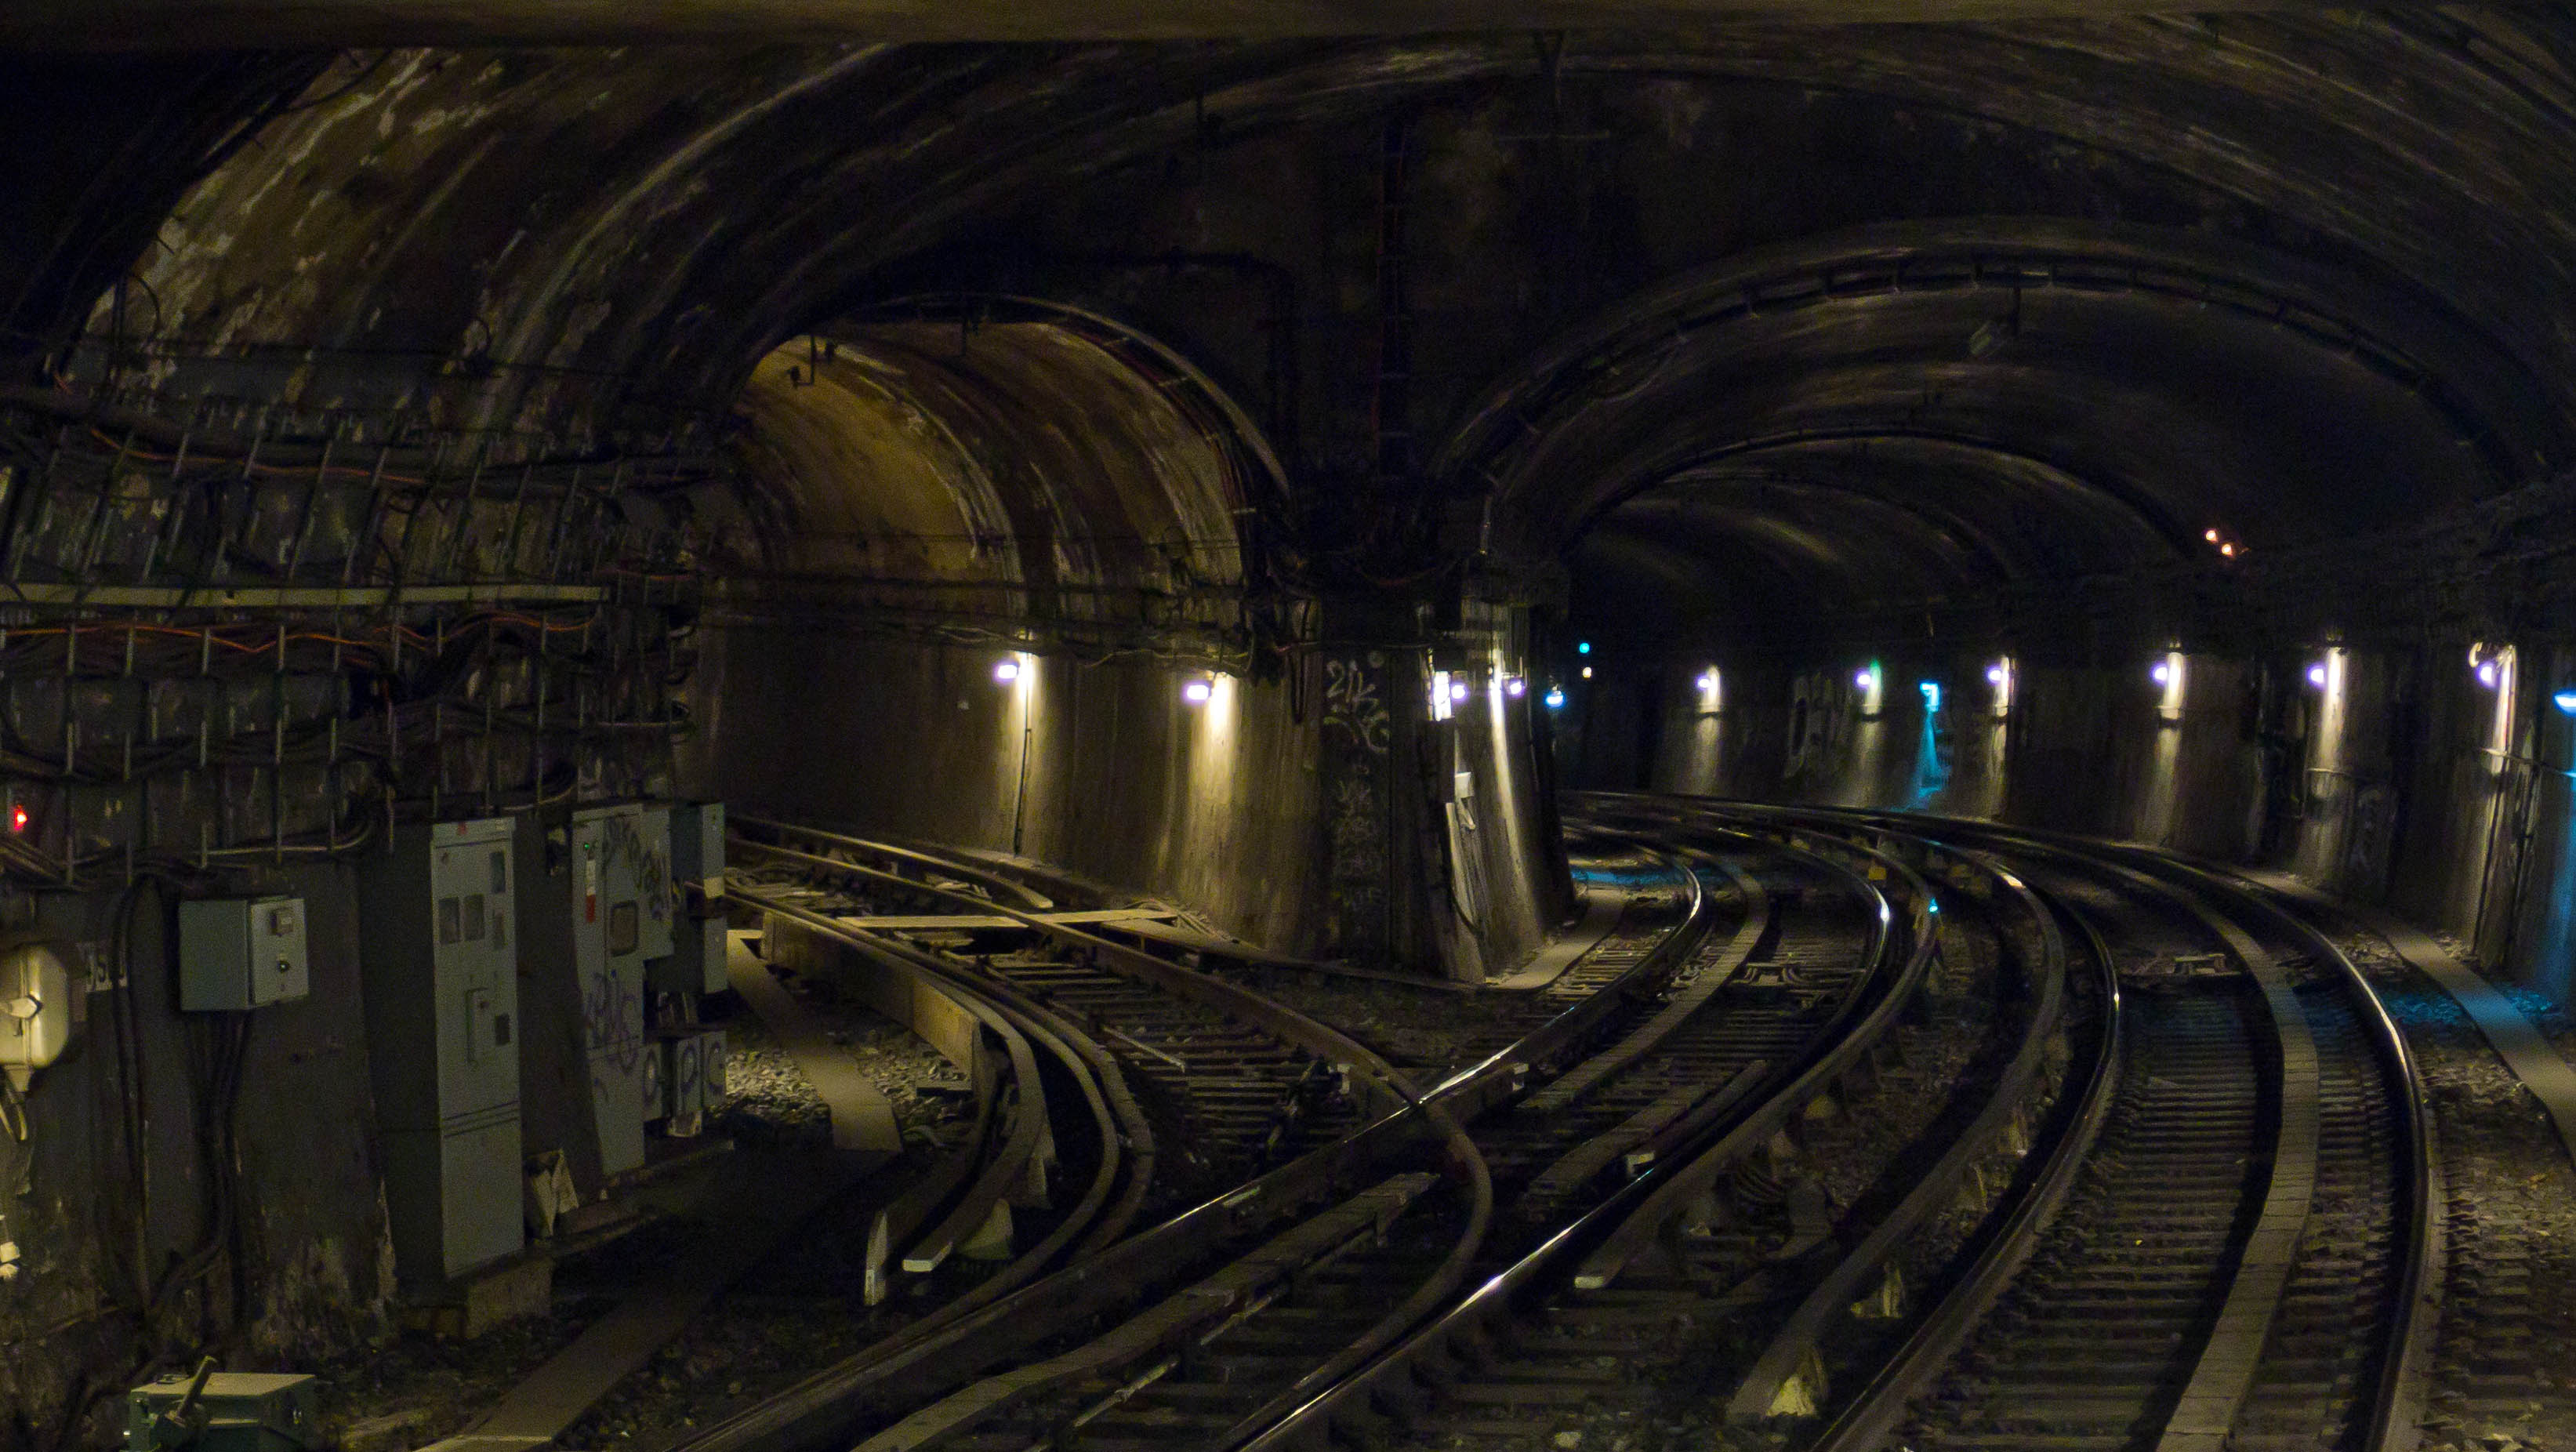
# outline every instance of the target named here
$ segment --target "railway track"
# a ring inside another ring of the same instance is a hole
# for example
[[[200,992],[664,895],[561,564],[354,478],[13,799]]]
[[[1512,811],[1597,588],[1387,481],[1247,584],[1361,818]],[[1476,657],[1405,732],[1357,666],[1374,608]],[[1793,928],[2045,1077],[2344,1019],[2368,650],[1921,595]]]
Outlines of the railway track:
[[[2401,1448],[2413,1445],[2420,1408],[2435,1241],[2424,1119],[2404,1041],[2362,977],[2328,939],[2231,883],[2166,859],[1969,824],[1941,823],[1936,830],[2010,856],[2119,955],[2121,1064],[2098,1144],[2053,1223],[2028,1227],[2028,1262],[1975,1328],[1950,1327],[1944,1369],[1857,1405],[1819,1443],[1849,1449],[1889,1434],[1909,1447],[1994,1449]],[[1903,819],[1850,815],[1838,820],[1871,833],[1918,830]],[[1764,814],[1814,822],[1818,814]]]
[[[974,1220],[971,1186],[1028,1198],[1050,1138],[1080,1191],[1021,1207],[1013,1261],[944,1290],[917,1325],[677,1445],[784,1452],[1124,1452],[1344,1446],[1568,1447],[1595,1430],[1660,1427],[1667,1446],[1746,1437],[1806,1449],[2409,1451],[2420,1396],[2434,1262],[2428,1149],[2402,1038],[2334,945],[2239,887],[2163,859],[1966,823],[1603,796],[1573,815],[1629,897],[1592,952],[1500,1019],[1473,1062],[1424,1089],[1352,1039],[1225,980],[1088,930],[1064,880],[769,823],[736,850],[773,880],[744,893],[781,924],[974,999],[996,1105],[986,1146],[909,1229],[917,1245]],[[894,1245],[889,1261],[935,1277],[943,1260]]]
[[[1902,993],[1903,969],[1922,966],[1877,891],[1851,869],[1775,846],[1775,873],[1797,860],[1815,880],[1775,899],[1761,884],[1699,851],[1644,865],[1640,886],[1676,886],[1622,923],[1565,976],[1582,985],[1535,1029],[1432,1091],[1426,1108],[1472,1122],[1498,1197],[1516,1201],[1535,1190],[1552,1213],[1622,1195],[1648,1195],[1664,1176],[1657,1158],[1686,1169],[1706,1139],[1742,1125],[1768,1098],[1752,1091],[1787,1081],[1861,1004]],[[1508,1261],[1516,1235],[1487,1236],[1413,1176],[1396,1174],[1298,1224],[1211,1277],[1139,1310],[1092,1340],[981,1380],[886,1427],[860,1445],[872,1452],[966,1449],[1231,1447],[1262,1436],[1375,1358],[1402,1331],[1445,1308],[1458,1288],[1454,1280],[1426,1295],[1419,1268],[1446,1255],[1473,1254],[1479,1274]],[[1744,990],[1762,1002],[1739,1013],[1718,1012],[1722,990],[1756,959]],[[1702,874],[1725,879],[1735,929],[1719,940],[1712,931],[1720,914]],[[1835,888],[1835,913],[1800,903],[1808,886]],[[1534,1012],[1550,1005],[1549,993],[1531,995]]]

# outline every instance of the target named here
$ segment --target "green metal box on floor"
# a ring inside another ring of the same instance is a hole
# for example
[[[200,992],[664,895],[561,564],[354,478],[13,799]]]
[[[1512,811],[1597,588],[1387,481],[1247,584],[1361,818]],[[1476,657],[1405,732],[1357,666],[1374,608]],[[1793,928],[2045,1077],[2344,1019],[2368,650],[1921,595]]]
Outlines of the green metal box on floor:
[[[186,1448],[193,1452],[299,1452],[316,1444],[316,1378],[304,1374],[212,1373],[191,1401],[192,1373],[183,1373],[129,1390],[124,1446],[131,1452]]]

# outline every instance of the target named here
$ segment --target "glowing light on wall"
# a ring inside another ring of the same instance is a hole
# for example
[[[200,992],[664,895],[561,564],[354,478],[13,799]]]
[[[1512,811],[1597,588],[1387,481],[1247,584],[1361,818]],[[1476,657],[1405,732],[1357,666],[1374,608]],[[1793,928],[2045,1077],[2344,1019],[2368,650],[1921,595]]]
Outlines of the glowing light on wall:
[[[1593,668],[1587,665],[1581,669],[1580,675],[1582,679],[1589,680],[1593,678],[1594,672]]]
[[[2476,679],[2481,686],[2488,689],[2494,689],[2499,685],[2501,677],[2500,667],[2493,659],[2480,661],[2475,670]]]
[[[1938,712],[1941,708],[1943,695],[1942,688],[1938,682],[1930,681],[1919,682],[1918,688],[1924,699],[1926,712]]]
[[[2329,670],[2326,662],[2320,661],[2310,664],[2306,671],[2306,678],[2309,686],[2321,690],[2327,687],[2329,676]]]
[[[1545,706],[1552,710],[1562,709],[1566,703],[1566,695],[1560,687],[1552,687],[1544,694],[1543,701]]]
[[[12,833],[23,834],[27,829],[30,819],[28,810],[22,805],[12,804],[8,813],[9,828]]]
[[[2556,692],[2553,696],[2553,704],[2563,713],[2576,716],[2576,688]]]
[[[1010,684],[1019,680],[1023,669],[1021,663],[1015,656],[997,662],[993,668],[993,677],[996,682],[1002,684]]]
[[[1454,703],[1464,702],[1469,696],[1469,687],[1463,679],[1452,679],[1449,689],[1449,699]]]
[[[1698,711],[1703,714],[1715,714],[1722,710],[1723,700],[1722,694],[1723,682],[1721,672],[1713,666],[1701,673],[1694,682],[1698,693]]]
[[[1991,714],[1998,718],[2006,716],[2010,711],[2017,678],[2016,664],[2011,657],[2004,657],[1990,663],[1983,674],[1992,691]]]
[[[1436,670],[1431,673],[1428,692],[1429,716],[1434,722],[1452,719],[1453,712],[1452,677],[1448,671]]]
[[[1525,679],[1519,676],[1510,676],[1505,679],[1503,685],[1504,692],[1509,698],[1520,699],[1526,695],[1527,685]]]
[[[1873,661],[1853,674],[1853,685],[1861,695],[1860,710],[1864,718],[1877,717],[1883,709],[1884,672],[1879,662]]]
[[[1582,641],[1577,643],[1577,653],[1580,655],[1589,655],[1592,651],[1592,646],[1590,642],[1586,641]]]
[[[2182,712],[2186,687],[2186,658],[2181,651],[2169,651],[2152,665],[2149,672],[2150,679],[2160,688],[2159,714],[2168,723],[2179,722]]]
[[[1194,706],[1205,705],[1214,695],[1214,684],[1210,679],[1202,677],[1187,680],[1180,689],[1184,703]]]

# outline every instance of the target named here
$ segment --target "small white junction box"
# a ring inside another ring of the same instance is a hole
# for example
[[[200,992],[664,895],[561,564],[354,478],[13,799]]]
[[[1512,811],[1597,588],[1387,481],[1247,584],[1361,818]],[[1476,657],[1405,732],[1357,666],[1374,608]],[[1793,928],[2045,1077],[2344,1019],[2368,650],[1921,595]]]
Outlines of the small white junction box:
[[[305,902],[298,897],[269,897],[249,899],[213,899],[182,902],[179,914],[179,948],[182,1009],[192,1011],[239,1011],[306,997],[309,991]]]

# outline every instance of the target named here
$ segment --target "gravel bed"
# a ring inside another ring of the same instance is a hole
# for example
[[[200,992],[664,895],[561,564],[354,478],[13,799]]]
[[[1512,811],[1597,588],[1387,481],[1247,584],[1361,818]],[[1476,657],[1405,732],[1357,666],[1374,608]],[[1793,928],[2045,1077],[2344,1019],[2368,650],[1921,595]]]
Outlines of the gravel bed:
[[[1481,988],[1458,991],[1426,988],[1415,990],[1392,983],[1342,980],[1282,972],[1271,974],[1256,986],[1267,996],[1355,1038],[1422,1082],[1433,1082],[1486,1056],[1498,1037],[1506,1042],[1531,1025],[1534,994]]]
[[[846,1046],[892,1103],[908,1149],[817,1220],[818,1230],[750,1275],[560,1439],[567,1448],[632,1447],[664,1443],[888,1334],[920,1309],[898,1301],[870,1310],[859,1303],[866,1230],[875,1205],[910,1181],[938,1143],[955,1142],[971,1122],[974,1103],[958,1070],[906,1029],[834,992],[830,983],[779,975],[835,1042]],[[557,1264],[550,1312],[461,1342],[405,1331],[344,1364],[321,1368],[326,1443],[355,1452],[401,1452],[458,1432],[621,1299],[732,1231],[720,1216],[683,1209]],[[727,1101],[706,1132],[746,1146],[823,1150],[830,1144],[829,1114],[808,1080],[760,1019],[719,999],[710,1016],[728,1035]],[[898,1288],[929,1294],[925,1278],[904,1277]],[[962,1266],[963,1279],[943,1273],[945,1287],[971,1282],[975,1268]]]
[[[777,979],[836,1044],[856,1056],[866,1076],[887,1096],[908,1146],[955,1142],[971,1122],[973,1101],[964,1073],[907,1029],[843,995],[832,981],[773,967]],[[742,1143],[824,1146],[830,1143],[829,1116],[818,1095],[764,1024],[747,1012],[737,1012],[725,1023],[728,1039],[728,1105],[715,1119],[716,1129]]]
[[[2576,1449],[2576,1188],[2566,1153],[2545,1113],[2499,1060],[2457,1003],[2369,934],[2347,933],[2338,942],[2373,981],[2409,1039],[2433,1111],[2443,1172],[2449,1259],[2445,1302],[2435,1349],[2430,1407],[2424,1423],[2424,1452],[2514,1452],[2515,1448]],[[2564,1014],[2526,991],[2513,994],[2566,1053],[2576,1048]],[[2465,958],[2455,939],[2444,945]]]

